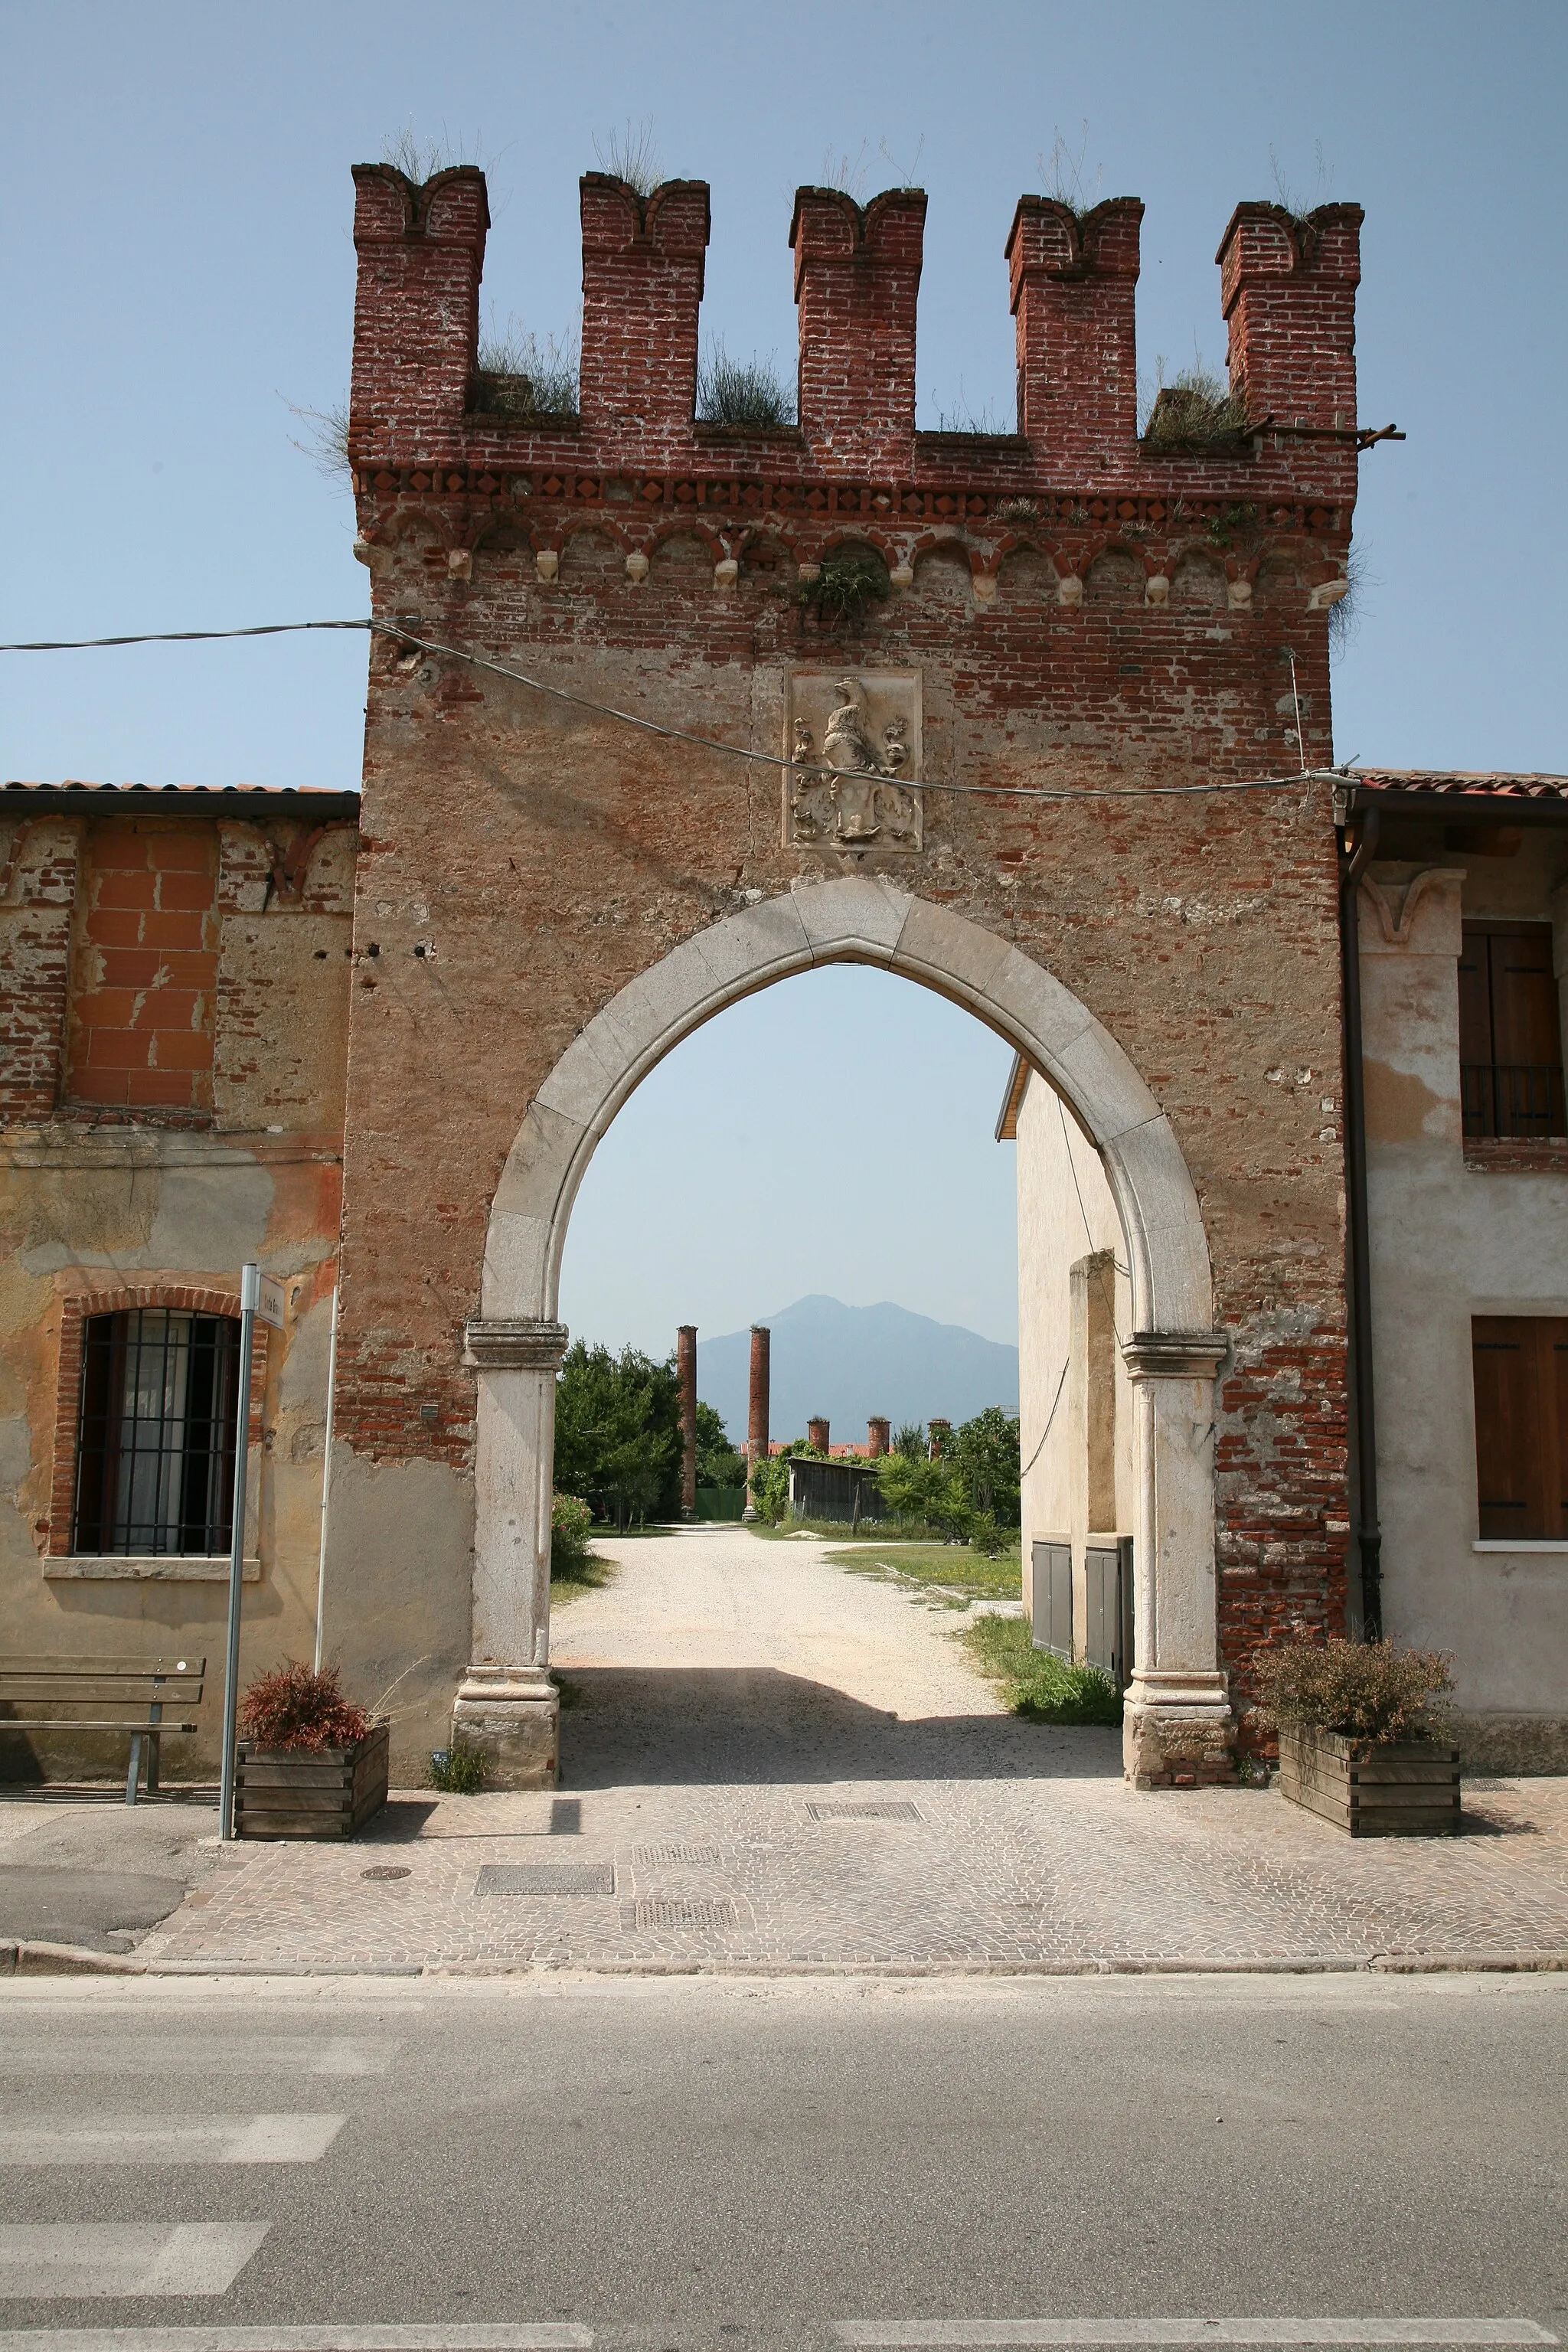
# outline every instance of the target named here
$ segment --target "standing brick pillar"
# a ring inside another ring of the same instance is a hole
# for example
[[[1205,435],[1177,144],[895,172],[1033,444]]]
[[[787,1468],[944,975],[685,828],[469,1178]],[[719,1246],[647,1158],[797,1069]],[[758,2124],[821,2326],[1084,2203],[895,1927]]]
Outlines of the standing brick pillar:
[[[807,1441],[816,1452],[826,1454],[829,1452],[830,1425],[827,1418],[815,1417],[807,1421]]]
[[[770,1371],[771,1332],[768,1327],[753,1326],[751,1332],[750,1385],[746,1452],[748,1470],[748,1496],[743,1517],[748,1521],[755,1521],[757,1514],[751,1497],[751,1482],[769,1457],[771,1412]]]
[[[694,1518],[697,1480],[697,1327],[682,1326],[678,1328],[677,1361],[679,1393],[682,1447],[681,1481],[681,1517],[686,1519]]]
[[[930,1456],[932,1460],[942,1460],[952,1433],[952,1423],[944,1418],[933,1418],[928,1424]]]
[[[886,1455],[889,1449],[890,1425],[888,1417],[873,1416],[868,1420],[868,1452],[869,1459],[875,1460]]]

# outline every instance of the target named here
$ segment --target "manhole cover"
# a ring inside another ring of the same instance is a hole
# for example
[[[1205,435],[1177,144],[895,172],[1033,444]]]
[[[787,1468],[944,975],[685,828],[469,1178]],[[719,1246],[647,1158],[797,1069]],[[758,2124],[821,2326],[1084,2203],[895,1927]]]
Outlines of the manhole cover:
[[[883,1801],[861,1802],[808,1802],[806,1809],[808,1815],[815,1821],[845,1820],[873,1820],[921,1821],[923,1817],[915,1804],[908,1801]]]
[[[387,1882],[406,1879],[412,1874],[409,1867],[395,1865],[376,1865],[363,1870],[361,1875],[363,1879],[376,1882]]]
[[[661,1928],[707,1929],[733,1927],[736,1918],[735,1906],[731,1901],[674,1898],[645,1898],[622,1907],[622,1927],[631,1929]]]
[[[641,1845],[633,1850],[633,1862],[640,1866],[715,1867],[720,1864],[721,1854],[716,1847],[673,1843]]]
[[[515,1864],[486,1864],[479,1871],[475,1894],[481,1897],[536,1895],[614,1895],[616,1872],[612,1864],[529,1863]]]

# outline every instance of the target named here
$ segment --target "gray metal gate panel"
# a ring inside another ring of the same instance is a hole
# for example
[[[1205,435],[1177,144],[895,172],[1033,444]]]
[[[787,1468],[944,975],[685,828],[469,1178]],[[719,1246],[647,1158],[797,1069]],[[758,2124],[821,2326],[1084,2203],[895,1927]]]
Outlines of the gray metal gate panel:
[[[1132,1624],[1132,1538],[1118,1538],[1114,1544],[1088,1546],[1085,1556],[1086,1585],[1085,1662],[1107,1674],[1121,1688],[1131,1681],[1133,1660]]]
[[[1051,1652],[1070,1662],[1072,1655],[1072,1569],[1070,1543],[1059,1538],[1034,1542],[1031,1549],[1032,1597],[1031,1605],[1033,1647]]]

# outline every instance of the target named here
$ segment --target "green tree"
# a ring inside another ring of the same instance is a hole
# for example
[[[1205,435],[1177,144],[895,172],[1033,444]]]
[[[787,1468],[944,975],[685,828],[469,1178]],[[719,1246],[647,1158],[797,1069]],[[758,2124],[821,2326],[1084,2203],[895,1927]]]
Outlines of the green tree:
[[[673,1363],[658,1364],[630,1346],[617,1359],[608,1349],[578,1341],[567,1350],[557,1382],[554,1483],[558,1489],[614,1510],[619,1526],[660,1511],[672,1517],[679,1508],[680,1447],[679,1384]]]
[[[924,1427],[921,1424],[901,1424],[895,1433],[892,1441],[892,1450],[896,1454],[910,1460],[924,1460],[930,1451]]]
[[[746,1485],[747,1470],[746,1457],[731,1444],[722,1417],[716,1409],[699,1399],[696,1409],[697,1484],[699,1487],[732,1489]]]
[[[959,1427],[951,1437],[946,1456],[962,1482],[964,1497],[973,1512],[991,1515],[1000,1526],[1016,1527],[1021,1521],[1019,1419],[993,1405]]]

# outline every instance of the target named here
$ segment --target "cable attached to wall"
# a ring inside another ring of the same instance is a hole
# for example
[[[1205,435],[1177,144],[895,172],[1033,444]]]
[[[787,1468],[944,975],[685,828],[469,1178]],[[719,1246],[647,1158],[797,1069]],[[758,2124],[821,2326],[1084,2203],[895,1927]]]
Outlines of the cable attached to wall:
[[[510,665],[474,652],[421,638],[402,625],[373,618],[266,625],[231,630],[148,633],[73,641],[37,641],[0,645],[0,654],[116,648],[140,645],[213,642],[317,631],[363,631],[388,637],[434,657],[454,660],[507,679],[541,695],[666,740],[787,772],[802,765],[797,761],[707,738],[626,711],[523,672]],[[1314,781],[1344,781],[1342,770],[1306,770],[1287,776],[1183,784],[1131,786],[1062,786],[961,783],[928,778],[910,779],[910,790],[1058,803],[1110,799],[1131,800],[1252,792],[1289,791]],[[885,782],[876,772],[840,771],[847,777]]]

